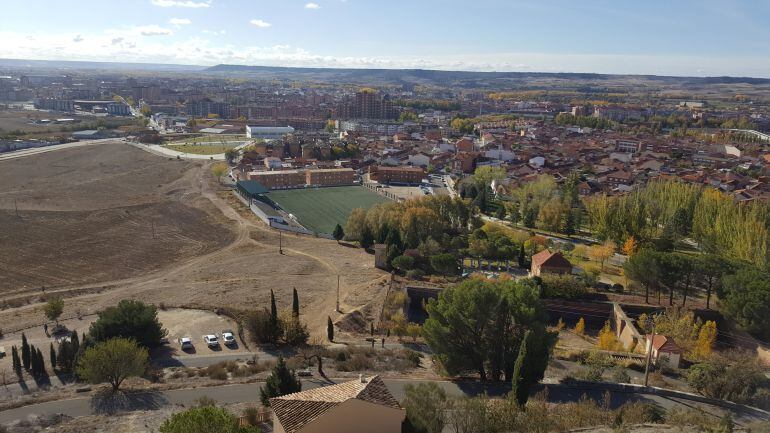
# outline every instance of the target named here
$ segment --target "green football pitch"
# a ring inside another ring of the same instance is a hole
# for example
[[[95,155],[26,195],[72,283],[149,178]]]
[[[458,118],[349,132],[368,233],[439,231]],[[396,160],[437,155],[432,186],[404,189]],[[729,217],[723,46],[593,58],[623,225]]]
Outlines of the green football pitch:
[[[300,223],[309,230],[320,233],[331,233],[337,223],[344,227],[348,217],[354,208],[360,208],[367,209],[378,203],[388,202],[389,200],[362,186],[345,186],[341,187],[314,188],[271,191],[267,196],[287,212],[295,216]]]

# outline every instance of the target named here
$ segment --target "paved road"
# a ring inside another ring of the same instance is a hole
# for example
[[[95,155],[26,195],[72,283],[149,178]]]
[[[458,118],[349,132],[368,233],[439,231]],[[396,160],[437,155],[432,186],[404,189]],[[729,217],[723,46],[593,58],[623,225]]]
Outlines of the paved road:
[[[246,402],[258,402],[261,383],[216,386],[214,387],[173,390],[162,392],[132,394],[118,401],[102,399],[97,397],[86,397],[43,403],[0,412],[0,424],[26,419],[32,416],[49,415],[62,413],[74,417],[134,410],[154,410],[173,405],[191,406],[196,400],[204,396],[212,398],[221,403],[228,404]],[[677,407],[684,408],[701,407],[706,413],[713,414],[715,409],[707,405],[701,405],[685,400],[648,395],[615,392],[611,394],[611,403],[613,407],[631,401],[643,401],[655,403],[666,409]],[[491,396],[501,396],[510,388],[502,385],[492,386],[484,386],[477,382],[461,382],[433,381],[447,392],[448,396],[477,395],[486,393]],[[549,400],[553,402],[576,402],[584,395],[600,401],[606,394],[601,389],[588,391],[559,384],[549,384],[548,389]],[[396,399],[401,400],[405,397],[405,385],[419,383],[424,381],[390,379],[385,379],[385,383]],[[311,389],[328,384],[320,379],[303,380],[303,389]],[[750,415],[738,413],[735,418],[738,424],[758,420]]]
[[[123,139],[115,138],[108,139],[88,140],[35,148],[25,149],[0,154],[0,161],[30,156],[53,151],[79,147],[97,145],[112,142],[124,141]]]

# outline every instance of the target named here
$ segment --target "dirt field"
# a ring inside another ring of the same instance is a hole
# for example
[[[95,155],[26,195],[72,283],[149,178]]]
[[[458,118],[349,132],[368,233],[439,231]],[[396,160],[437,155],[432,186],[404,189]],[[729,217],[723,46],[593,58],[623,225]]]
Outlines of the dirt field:
[[[193,167],[181,161],[161,159],[125,145],[116,144],[48,153],[37,157],[0,162],[0,181],[4,186],[0,201],[0,288],[4,293],[21,289],[101,282],[124,278],[159,269],[177,261],[207,253],[226,245],[234,239],[234,235],[211,216],[212,208],[205,209],[184,198],[174,181]]]
[[[0,283],[0,329],[8,332],[28,326],[43,325],[42,302],[46,296],[62,296],[65,300],[64,318],[94,313],[127,297],[168,306],[182,306],[212,310],[220,307],[261,308],[268,305],[270,288],[274,290],[280,308],[290,308],[292,287],[299,291],[302,317],[315,337],[324,337],[327,315],[338,321],[342,316],[334,311],[339,274],[342,312],[361,311],[368,321],[378,316],[387,287],[388,275],[374,268],[373,257],[361,250],[310,236],[283,236],[283,254],[278,254],[278,234],[264,225],[212,177],[207,166],[165,159],[121,143],[65,150],[0,163],[0,180],[5,186],[0,194]],[[18,198],[19,217],[14,213],[13,198]],[[44,283],[48,287],[44,295],[38,287]],[[152,220],[155,224],[155,240],[152,236]]]

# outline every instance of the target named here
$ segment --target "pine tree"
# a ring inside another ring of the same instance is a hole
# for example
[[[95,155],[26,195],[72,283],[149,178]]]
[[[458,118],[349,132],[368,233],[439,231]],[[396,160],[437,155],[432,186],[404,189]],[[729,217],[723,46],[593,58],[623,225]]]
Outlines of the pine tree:
[[[56,352],[54,348],[53,343],[50,343],[50,351],[49,353],[51,366],[52,370],[55,370],[57,363]]]
[[[22,364],[25,370],[29,371],[31,366],[30,347],[27,341],[27,339],[24,333],[22,333],[22,339],[21,356]]]
[[[266,380],[265,384],[260,390],[260,396],[262,404],[266,407],[270,405],[269,400],[271,398],[293,393],[301,390],[301,383],[293,371],[288,368],[283,357],[279,356],[277,363],[270,375]]]
[[[327,337],[329,341],[334,341],[334,325],[329,315],[327,318]]]
[[[17,347],[14,345],[12,348],[12,361],[13,369],[18,378],[21,379],[22,375],[22,366]]]
[[[531,333],[528,329],[525,333],[520,345],[518,354],[514,365],[514,369],[512,377],[512,390],[511,392],[519,405],[524,406],[527,402],[529,391],[529,379],[527,373],[527,347]]]
[[[300,308],[300,307],[297,290],[295,286],[293,289],[293,294],[292,313],[293,317],[298,318],[300,314],[299,312]]]

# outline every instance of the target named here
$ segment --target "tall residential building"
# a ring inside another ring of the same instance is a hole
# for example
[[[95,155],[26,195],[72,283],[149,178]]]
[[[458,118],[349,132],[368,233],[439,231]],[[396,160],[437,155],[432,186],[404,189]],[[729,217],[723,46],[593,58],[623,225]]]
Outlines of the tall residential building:
[[[223,102],[215,102],[204,100],[199,101],[189,101],[186,105],[186,114],[195,117],[207,117],[212,114],[224,119],[230,118],[230,104]]]
[[[132,88],[132,96],[135,101],[143,100],[147,102],[156,101],[161,100],[161,92],[160,87],[156,86],[136,86]]]
[[[356,119],[396,119],[397,113],[392,104],[389,95],[384,95],[372,89],[365,89],[356,93],[354,99],[341,106],[338,113],[341,118]]]

